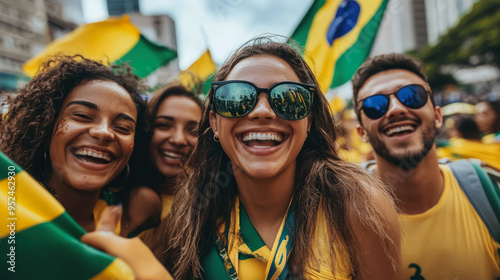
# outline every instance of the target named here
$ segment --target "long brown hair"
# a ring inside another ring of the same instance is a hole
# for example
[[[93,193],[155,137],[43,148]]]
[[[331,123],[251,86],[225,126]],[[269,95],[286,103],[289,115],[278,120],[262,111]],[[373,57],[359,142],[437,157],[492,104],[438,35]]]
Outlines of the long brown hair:
[[[317,94],[314,96],[311,114],[312,124],[308,137],[297,158],[297,168],[294,190],[294,199],[297,204],[295,223],[295,240],[287,262],[293,279],[302,279],[306,265],[316,260],[311,244],[314,239],[319,208],[323,210],[330,241],[331,270],[335,271],[335,263],[343,261],[349,265],[355,279],[360,267],[359,258],[362,254],[350,223],[349,214],[355,213],[365,226],[375,231],[387,248],[393,247],[396,242],[389,237],[386,220],[371,202],[367,187],[368,183],[382,190],[383,194],[389,195],[384,189],[382,183],[356,165],[340,160],[335,145],[337,131],[327,101],[323,95],[311,70],[301,57],[295,48],[288,44],[277,42],[268,37],[258,37],[243,46],[233,54],[214,77],[214,81],[224,80],[236,64],[249,57],[256,55],[270,55],[283,59],[293,68],[301,82],[315,85]],[[200,261],[214,245],[220,225],[229,221],[237,190],[230,160],[220,145],[213,140],[213,133],[209,124],[212,90],[205,101],[208,103],[200,124],[199,142],[187,164],[191,171],[190,175],[175,197],[172,213],[161,223],[156,239],[150,243],[155,254],[171,272],[175,279],[192,279],[201,277],[201,266]],[[396,256],[391,256],[388,249],[385,253],[395,260]]]

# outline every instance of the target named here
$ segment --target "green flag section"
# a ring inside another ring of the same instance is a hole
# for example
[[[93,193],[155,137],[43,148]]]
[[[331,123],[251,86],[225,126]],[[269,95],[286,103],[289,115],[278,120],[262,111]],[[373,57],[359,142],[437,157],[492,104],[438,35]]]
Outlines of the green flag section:
[[[315,73],[322,91],[339,86],[350,80],[357,69],[366,59],[370,52],[386,7],[389,0],[315,0],[310,8],[294,32],[291,38],[298,42],[305,50],[305,58]]]
[[[65,279],[77,280],[82,279],[134,279],[134,275],[130,267],[121,260],[108,255],[81,242],[80,238],[85,232],[65,211],[61,204],[25,171],[0,152],[0,216],[5,224],[0,227],[0,279]]]
[[[181,72],[180,77],[182,84],[192,90],[202,84],[201,92],[205,95],[207,95],[210,89],[213,78],[217,70],[217,67],[212,58],[209,50],[207,49],[195,62],[188,67],[185,71]]]
[[[140,33],[139,29],[135,25],[131,23],[129,17],[126,15],[122,17],[111,17],[106,20],[81,26],[65,36],[51,43],[39,54],[34,57],[24,64],[23,70],[26,75],[33,77],[36,73],[40,65],[49,57],[59,53],[70,55],[79,54],[87,58],[110,64],[114,63],[119,64],[129,62],[135,74],[142,78],[147,76],[158,68],[169,63],[169,62],[177,57],[176,51],[150,41]]]

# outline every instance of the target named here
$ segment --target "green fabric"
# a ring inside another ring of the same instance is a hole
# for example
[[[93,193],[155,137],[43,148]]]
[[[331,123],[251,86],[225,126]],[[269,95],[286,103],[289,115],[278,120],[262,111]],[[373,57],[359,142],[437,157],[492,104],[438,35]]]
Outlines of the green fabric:
[[[243,205],[240,202],[240,223],[241,233],[240,235],[245,244],[250,248],[250,250],[255,251],[267,245],[262,241],[260,236],[251,222],[247,213]],[[240,257],[244,254],[239,254]]]
[[[146,77],[160,67],[166,64],[177,57],[177,52],[166,47],[154,43],[150,41],[141,34],[138,42],[133,48],[115,63],[118,64],[129,62],[134,71],[135,74],[142,78]]]
[[[384,0],[375,14],[369,22],[365,25],[360,33],[357,41],[347,50],[342,54],[336,62],[334,74],[330,88],[338,87],[350,80],[358,68],[366,59],[369,55],[373,44],[381,21],[388,2],[388,0]]]
[[[480,180],[487,197],[496,216],[500,221],[500,191],[492,182],[488,176],[481,167],[474,163],[471,163],[473,166]]]
[[[75,280],[82,279],[90,279],[104,270],[115,258],[84,244],[79,241],[84,232],[68,214],[64,214],[50,222],[39,224],[21,232],[16,233],[15,254],[16,272],[7,274],[4,268],[0,273],[2,279],[70,279]],[[2,252],[9,252],[10,245],[4,240],[0,242],[1,261],[2,265],[7,262],[6,255]]]
[[[325,4],[326,0],[315,0],[308,11],[295,30],[291,38],[297,42],[302,46],[305,46],[311,26],[313,22],[315,16],[319,9]]]
[[[11,160],[7,156],[0,152],[0,171],[1,169],[0,176],[0,180],[4,180],[4,179],[8,178],[8,171],[12,171],[7,169],[10,166],[14,166],[15,168],[14,172],[17,174],[23,171],[23,169],[16,164]]]
[[[205,257],[201,261],[202,266],[204,270],[203,277],[201,278],[208,280],[230,280],[226,270],[214,245],[212,247]]]
[[[65,211],[62,214],[49,221],[41,222],[23,230],[15,229],[15,235],[10,235],[10,229],[3,231],[9,234],[0,239],[0,279],[30,279],[71,280],[89,279],[99,274],[113,262],[115,258],[81,242],[80,238],[85,232]],[[0,204],[0,212],[5,223],[2,227],[6,228],[9,223],[13,223],[17,226],[17,222],[25,218],[22,213],[28,213],[34,216],[41,214],[30,211],[32,205],[24,205],[16,198],[16,209],[24,208],[23,212],[18,211],[15,216],[16,220],[6,220],[3,215],[7,208],[7,199],[1,199]],[[25,180],[23,184],[16,184],[16,194],[32,192],[38,193],[47,191],[34,180]],[[7,171],[9,166],[15,166],[16,177],[25,171],[15,164],[6,156],[0,152],[0,168],[2,168],[2,179],[7,178]],[[45,199],[39,201],[40,208],[47,208],[54,203],[58,203],[55,199],[47,194],[50,200]],[[15,273],[7,270],[14,265]],[[15,259],[9,256],[13,250]],[[17,192],[22,188],[23,192]]]
[[[211,85],[215,75],[215,73],[211,75],[203,82],[202,89],[202,93],[204,96],[208,95],[209,91],[210,91]]]

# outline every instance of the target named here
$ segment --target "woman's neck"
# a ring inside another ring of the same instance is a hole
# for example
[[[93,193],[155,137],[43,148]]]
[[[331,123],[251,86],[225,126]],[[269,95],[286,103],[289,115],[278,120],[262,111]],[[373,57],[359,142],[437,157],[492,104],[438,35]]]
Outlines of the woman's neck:
[[[271,178],[251,178],[239,172],[235,172],[235,177],[238,188],[239,196],[241,202],[244,206],[247,213],[253,225],[263,240],[270,249],[271,249],[293,195],[295,176],[295,168],[289,168],[284,172]]]
[[[52,173],[49,177],[48,186],[55,191],[56,197],[63,206],[68,214],[81,226],[87,231],[95,231],[96,222],[94,218],[93,212],[99,197],[99,191],[84,191],[78,190],[69,186],[63,181],[59,179],[55,173]]]

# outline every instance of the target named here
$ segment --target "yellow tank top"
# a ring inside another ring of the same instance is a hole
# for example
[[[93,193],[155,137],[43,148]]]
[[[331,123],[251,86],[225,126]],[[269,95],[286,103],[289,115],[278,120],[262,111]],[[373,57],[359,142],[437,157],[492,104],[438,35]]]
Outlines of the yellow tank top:
[[[431,280],[435,279],[466,280],[481,279],[488,280],[500,277],[499,245],[491,237],[487,229],[461,189],[451,171],[446,165],[439,165],[444,178],[444,190],[437,204],[424,213],[413,215],[399,215],[403,228],[402,259],[403,280]]]

